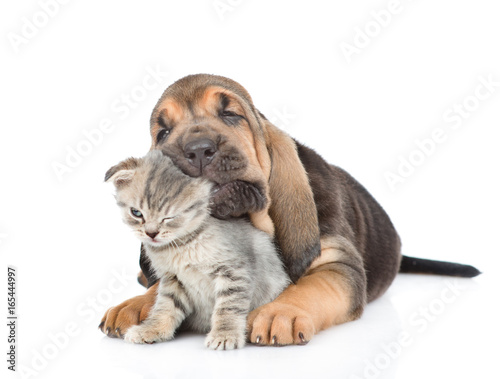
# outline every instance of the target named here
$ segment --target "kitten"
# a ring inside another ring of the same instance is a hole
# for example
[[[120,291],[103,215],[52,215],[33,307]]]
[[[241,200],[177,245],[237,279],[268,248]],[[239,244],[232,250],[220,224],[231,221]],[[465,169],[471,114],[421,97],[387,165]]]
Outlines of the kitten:
[[[290,282],[269,235],[253,227],[249,221],[240,219],[221,221],[210,216],[209,199],[213,185],[205,179],[186,176],[165,156],[159,151],[153,151],[141,159],[130,158],[111,168],[106,175],[106,181],[110,180],[115,184],[117,204],[121,207],[124,221],[142,242],[155,274],[160,280],[156,302],[148,317],[142,324],[131,327],[125,334],[125,341],[137,343],[150,343],[172,339],[176,330],[182,325],[193,331],[207,333],[206,346],[212,349],[234,349],[243,347],[245,343],[246,317],[251,310],[273,300]]]

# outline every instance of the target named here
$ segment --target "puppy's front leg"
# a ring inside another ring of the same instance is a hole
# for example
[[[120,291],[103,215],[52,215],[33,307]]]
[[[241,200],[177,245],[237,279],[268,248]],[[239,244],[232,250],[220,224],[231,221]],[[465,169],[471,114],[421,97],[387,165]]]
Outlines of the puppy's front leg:
[[[192,306],[182,286],[174,275],[161,278],[155,304],[149,315],[142,324],[131,327],[126,333],[124,338],[127,342],[140,343],[151,343],[165,341],[172,339],[176,330],[182,322],[192,311]]]
[[[329,241],[322,241],[322,253],[313,263],[304,276],[284,290],[275,300],[252,311],[248,317],[249,339],[252,343],[263,345],[273,345],[277,346],[293,344],[304,345],[318,332],[331,326],[354,320],[360,317],[366,303],[366,277],[361,256],[350,242],[341,238],[333,238]]]
[[[212,216],[221,219],[229,219],[235,217],[239,217],[247,213],[255,213],[267,209],[269,205],[265,191],[260,185],[239,180],[221,186],[215,187],[211,195],[210,202],[210,208]]]

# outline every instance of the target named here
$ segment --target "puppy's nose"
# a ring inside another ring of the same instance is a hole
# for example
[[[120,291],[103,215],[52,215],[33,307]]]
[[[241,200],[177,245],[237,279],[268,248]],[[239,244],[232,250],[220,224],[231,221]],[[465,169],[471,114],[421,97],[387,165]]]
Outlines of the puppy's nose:
[[[145,233],[152,239],[153,239],[160,233],[157,231],[146,231]]]
[[[211,140],[207,138],[203,138],[192,141],[186,144],[184,148],[184,155],[187,160],[194,166],[198,168],[202,168],[210,164],[217,152],[216,144]]]

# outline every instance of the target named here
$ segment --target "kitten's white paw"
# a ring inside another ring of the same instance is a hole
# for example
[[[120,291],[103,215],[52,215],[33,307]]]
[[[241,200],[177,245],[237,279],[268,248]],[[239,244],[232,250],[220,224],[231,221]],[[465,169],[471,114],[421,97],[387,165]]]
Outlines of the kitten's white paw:
[[[124,341],[139,344],[151,344],[156,342],[160,342],[169,340],[173,338],[173,333],[169,333],[161,330],[161,329],[145,324],[132,326],[125,334]]]
[[[236,349],[244,347],[245,343],[245,336],[244,332],[232,331],[211,331],[207,336],[205,340],[205,345],[209,348],[213,350],[229,350]]]

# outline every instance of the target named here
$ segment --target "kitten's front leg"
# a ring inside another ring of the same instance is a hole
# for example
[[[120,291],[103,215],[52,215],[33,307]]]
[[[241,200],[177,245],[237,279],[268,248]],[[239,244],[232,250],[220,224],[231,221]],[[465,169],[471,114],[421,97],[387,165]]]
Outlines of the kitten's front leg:
[[[232,270],[225,268],[219,268],[215,282],[216,284],[216,300],[214,310],[212,316],[212,323],[211,330],[207,336],[205,342],[207,347],[214,350],[227,350],[241,348],[245,345],[246,335],[246,319],[250,309],[251,299],[251,285],[248,277]]]
[[[175,275],[165,277],[161,278],[155,304],[148,317],[140,325],[136,325],[130,328],[126,333],[124,337],[125,341],[130,342],[143,344],[144,343],[151,343],[165,341],[172,339],[176,330],[182,322],[192,311],[192,306],[181,284]]]

